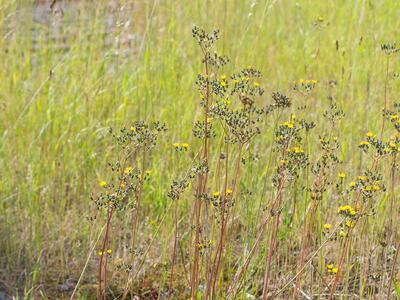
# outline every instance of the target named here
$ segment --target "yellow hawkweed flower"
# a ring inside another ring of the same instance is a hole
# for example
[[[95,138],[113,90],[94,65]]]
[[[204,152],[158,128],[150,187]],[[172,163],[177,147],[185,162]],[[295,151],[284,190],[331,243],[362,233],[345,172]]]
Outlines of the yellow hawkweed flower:
[[[124,171],[124,174],[130,174],[132,170],[132,167],[126,167]]]
[[[373,188],[375,191],[379,191],[381,189],[379,185],[374,185]]]
[[[217,191],[213,193],[214,198],[218,198],[220,195],[221,194]]]
[[[324,229],[328,230],[331,229],[332,225],[328,223],[327,223],[323,225]]]
[[[332,272],[333,274],[337,274],[338,272],[338,268],[336,267],[334,268],[332,268]]]
[[[329,270],[333,269],[334,265],[332,264],[328,264],[327,266],[327,270],[328,268]]]
[[[365,189],[365,191],[371,191],[372,189],[372,187],[370,186],[366,186]]]
[[[227,195],[231,195],[233,192],[233,190],[229,188],[228,187],[226,191]]]
[[[133,131],[131,132],[136,131],[136,128],[132,126],[130,127],[130,131]]]
[[[185,150],[186,149],[189,147],[189,144],[187,143],[183,143],[182,146]]]
[[[104,187],[108,184],[104,181],[100,181],[99,184],[101,187]]]
[[[358,179],[362,181],[366,180],[366,176],[358,176]]]
[[[223,79],[223,81],[227,79],[225,78],[227,78],[225,74],[222,74],[220,77],[222,81]]]
[[[355,222],[351,220],[347,220],[345,224],[346,224],[346,226],[350,228],[354,227],[355,223]]]
[[[346,232],[344,232],[343,230],[339,232],[339,235],[342,237],[346,237]]]
[[[359,143],[359,146],[368,146],[370,143],[367,141],[363,141]]]
[[[370,138],[374,137],[374,134],[373,133],[369,131],[370,132],[367,132],[366,136]]]
[[[225,87],[226,86],[226,82],[225,81],[221,81],[220,83],[222,87]]]
[[[399,118],[399,116],[397,115],[392,115],[389,117],[393,120],[395,120]]]
[[[261,86],[260,85],[258,82],[254,82],[254,86],[257,87]]]
[[[112,249],[108,249],[107,252],[109,254],[113,253],[112,252]]]
[[[353,181],[349,183],[350,188],[351,187],[355,187],[356,186],[356,182]]]
[[[179,143],[175,143],[172,145],[176,148],[179,148],[180,146],[180,144]]]
[[[340,172],[338,175],[339,178],[344,179],[346,176],[347,175],[343,172]]]
[[[389,143],[391,144],[389,144],[391,148],[396,148],[397,147],[396,143],[392,142]]]
[[[102,251],[98,251],[98,255],[101,256],[103,255],[103,252]]]

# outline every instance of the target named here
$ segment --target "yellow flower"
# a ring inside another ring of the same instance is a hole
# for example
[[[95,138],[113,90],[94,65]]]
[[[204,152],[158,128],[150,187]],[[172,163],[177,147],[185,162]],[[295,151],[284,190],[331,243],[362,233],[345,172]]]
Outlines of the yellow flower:
[[[389,144],[391,148],[396,148],[397,147],[396,143],[392,142],[389,143],[391,144]]]
[[[282,125],[289,128],[293,128],[294,127],[293,123],[286,121],[287,122],[282,123]]]
[[[368,146],[370,143],[367,141],[363,141],[359,143],[359,146]]]
[[[226,191],[227,195],[231,195],[233,191],[233,190],[229,188],[228,187]]]
[[[372,189],[372,187],[370,186],[366,186],[365,189],[365,191],[371,191]]]
[[[317,19],[318,22],[323,22],[324,20],[325,19],[321,16],[318,16]]]
[[[339,235],[342,237],[346,237],[346,232],[344,232],[343,230],[339,232]]]
[[[338,177],[344,179],[346,176],[347,175],[343,172],[340,172],[338,175]]]
[[[226,76],[227,75],[223,74],[220,76],[221,80],[224,80],[222,81],[226,80]]]
[[[356,186],[356,182],[353,181],[349,183],[350,188],[351,187],[355,187]]]
[[[332,268],[333,270],[334,265],[333,264],[329,264],[328,263],[327,268],[331,270]]]
[[[286,162],[286,160],[282,159],[280,161],[281,164],[285,164]]]
[[[254,86],[257,87],[261,86],[260,85],[258,82],[254,82]]]
[[[395,120],[399,118],[399,116],[397,115],[392,115],[389,117],[393,120]]]
[[[108,184],[104,181],[100,181],[99,184],[101,187],[104,187]]]
[[[189,144],[187,143],[183,143],[182,146],[185,150],[186,149],[189,147]]]
[[[347,220],[345,224],[346,224],[346,226],[350,228],[354,227],[355,223],[355,222],[351,220]]]
[[[109,254],[113,253],[112,252],[112,249],[108,249],[107,252]]]
[[[358,179],[362,181],[366,180],[366,176],[358,176]]]
[[[100,250],[98,253],[99,256],[102,256],[103,254],[102,250],[101,252]]]
[[[130,174],[132,170],[132,167],[126,167],[124,171],[124,174]]]
[[[176,148],[179,148],[180,146],[180,144],[179,143],[175,143],[172,145]]]
[[[213,196],[216,198],[218,198],[220,195],[221,194],[217,191],[213,193]]]
[[[373,188],[375,191],[379,191],[380,190],[380,186],[378,185],[374,185]]]
[[[335,274],[339,273],[338,272],[338,268],[336,267],[332,269],[332,273]]]
[[[132,126],[131,125],[130,129],[132,132],[137,130],[136,129],[136,128]]]
[[[374,134],[373,133],[369,131],[370,132],[367,132],[366,136],[370,138],[374,137]]]
[[[226,86],[226,82],[225,81],[221,81],[220,83],[222,87],[225,87]]]
[[[323,225],[324,229],[328,230],[331,229],[332,225],[328,223],[327,223]]]

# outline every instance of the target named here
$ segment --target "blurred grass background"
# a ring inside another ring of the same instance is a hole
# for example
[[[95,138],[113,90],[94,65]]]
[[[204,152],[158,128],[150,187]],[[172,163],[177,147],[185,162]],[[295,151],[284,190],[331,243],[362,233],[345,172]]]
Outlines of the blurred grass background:
[[[364,161],[359,151],[353,151],[366,131],[378,131],[381,123],[386,62],[380,46],[385,41],[397,41],[400,25],[400,1],[378,0],[333,1],[291,0],[242,1],[238,0],[170,1],[59,1],[51,11],[48,3],[27,1],[1,0],[0,5],[0,229],[0,279],[11,288],[25,286],[29,288],[40,282],[63,282],[66,277],[78,277],[83,267],[93,235],[91,224],[84,219],[92,214],[89,210],[89,198],[94,186],[106,175],[106,162],[110,155],[107,133],[109,127],[129,126],[136,120],[159,120],[166,123],[169,129],[152,156],[152,181],[146,189],[144,206],[148,231],[153,228],[151,222],[163,215],[169,202],[166,196],[171,179],[185,169],[190,159],[181,158],[178,165],[172,142],[189,142],[195,149],[198,142],[192,137],[191,128],[198,115],[198,99],[194,83],[196,75],[201,69],[199,50],[191,35],[193,24],[209,29],[220,28],[222,38],[217,47],[231,59],[226,72],[250,65],[255,66],[264,73],[261,83],[266,88],[265,103],[270,102],[270,93],[279,89],[290,96],[292,83],[302,78],[319,80],[318,87],[311,98],[293,97],[294,106],[308,105],[307,115],[322,129],[327,129],[320,115],[330,104],[329,96],[340,104],[348,117],[339,126],[341,139],[344,143],[342,154],[350,170],[356,175]],[[266,165],[272,129],[267,125],[256,147],[260,162],[249,166],[242,179],[242,186],[254,190],[243,218],[251,228],[256,225],[252,217],[270,186]],[[396,99],[400,84],[394,80],[389,89],[389,103]],[[168,219],[159,234],[167,237],[174,223]],[[191,204],[189,199],[181,206],[189,212]],[[399,62],[391,60],[391,69],[396,70]],[[323,18],[322,26],[314,26],[319,16]]]

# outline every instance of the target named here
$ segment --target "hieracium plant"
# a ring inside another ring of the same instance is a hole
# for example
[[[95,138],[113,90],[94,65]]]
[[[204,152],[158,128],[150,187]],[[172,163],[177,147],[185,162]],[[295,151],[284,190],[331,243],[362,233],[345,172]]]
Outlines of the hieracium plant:
[[[140,214],[140,208],[142,195],[143,183],[146,178],[149,152],[156,146],[158,135],[166,130],[165,125],[155,122],[151,124],[144,122],[136,122],[129,128],[123,127],[117,133],[110,129],[110,133],[113,139],[112,157],[108,163],[108,172],[99,183],[100,189],[96,194],[92,196],[92,200],[102,217],[101,211],[105,213],[104,228],[104,234],[98,252],[99,257],[98,280],[98,300],[103,299],[105,300],[107,296],[107,267],[108,261],[113,252],[111,245],[111,223],[113,215],[126,210],[131,211],[131,244],[132,250],[136,245],[137,230]]]

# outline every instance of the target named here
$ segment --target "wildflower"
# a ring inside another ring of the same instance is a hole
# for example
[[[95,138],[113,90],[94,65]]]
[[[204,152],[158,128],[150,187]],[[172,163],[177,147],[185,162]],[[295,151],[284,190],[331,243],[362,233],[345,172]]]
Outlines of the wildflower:
[[[99,256],[102,256],[103,254],[102,250],[101,252],[100,250],[98,253]]]
[[[218,198],[220,195],[221,194],[217,191],[213,193],[214,198]]]
[[[323,225],[324,229],[329,230],[331,229],[332,225],[328,223],[327,223]]]
[[[359,143],[359,146],[368,146],[370,143],[367,141],[363,141]]]
[[[226,79],[226,75],[224,74],[223,73],[220,77],[222,81],[225,81]]]
[[[372,132],[368,131],[370,132],[367,132],[366,136],[370,138],[374,137],[375,136]]]
[[[358,176],[358,179],[362,181],[366,180],[366,176]]]
[[[341,230],[339,233],[340,236],[342,237],[346,237],[346,235],[347,235],[345,231]]]
[[[332,272],[333,274],[337,274],[338,272],[338,268],[336,267],[334,268],[332,268]]]
[[[328,264],[327,267],[328,270],[332,270],[334,266],[333,264]]]
[[[287,122],[282,123],[282,125],[289,128],[293,128],[294,127],[293,123],[289,122],[285,121]]]
[[[347,220],[345,224],[346,224],[346,226],[350,228],[354,227],[355,223],[355,222],[351,220]]]
[[[173,145],[176,149],[180,147],[180,144],[178,143],[174,143]]]
[[[226,191],[227,195],[231,195],[233,192],[233,190],[229,188],[228,187]]]
[[[397,147],[396,143],[392,142],[389,143],[391,144],[389,144],[391,148],[396,148]]]
[[[356,186],[356,182],[353,181],[349,183],[350,188],[351,187],[355,187]]]
[[[254,82],[254,86],[257,87],[261,86],[260,85],[258,82]]]
[[[124,174],[128,174],[127,175],[131,173],[132,169],[132,167],[126,167],[124,171]]]
[[[346,215],[355,216],[356,214],[356,212],[354,208],[349,205],[344,205],[339,208],[339,213],[345,214]]]
[[[340,172],[338,175],[339,178],[344,179],[346,176],[347,175],[343,172]]]
[[[379,191],[380,190],[380,186],[378,185],[374,185],[373,188],[375,191]]]
[[[136,128],[132,126],[130,127],[130,131],[134,132],[135,130],[136,132]]]
[[[113,253],[112,252],[112,249],[108,249],[107,252],[109,254]]]
[[[280,161],[281,164],[285,164],[286,162],[286,160],[282,159]]]
[[[317,19],[318,22],[323,22],[324,20],[325,19],[321,16],[318,16]]]
[[[368,192],[372,190],[372,187],[370,186],[366,186],[365,188],[365,192],[366,191]]]
[[[182,146],[185,150],[187,150],[189,146],[189,144],[187,143],[183,143]]]
[[[397,115],[392,115],[389,117],[393,120],[399,119],[399,116]]]
[[[104,187],[108,184],[104,181],[100,181],[99,185],[102,187]]]

